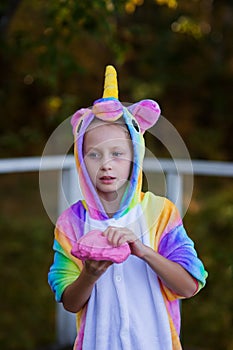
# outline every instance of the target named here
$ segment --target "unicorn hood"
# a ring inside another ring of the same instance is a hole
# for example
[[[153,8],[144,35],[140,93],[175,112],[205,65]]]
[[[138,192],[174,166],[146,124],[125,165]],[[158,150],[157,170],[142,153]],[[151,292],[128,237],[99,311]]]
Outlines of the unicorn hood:
[[[126,107],[119,101],[118,97],[117,76],[115,68],[107,65],[105,74],[104,93],[102,98],[94,102],[92,107],[86,108],[82,108],[75,112],[71,119],[71,123],[73,128],[74,140],[74,152],[79,178],[81,188],[84,198],[83,204],[93,219],[106,220],[109,218],[100,200],[97,192],[90,178],[85,165],[83,154],[83,145],[85,132],[95,117],[105,122],[118,122],[120,118],[127,127],[132,142],[133,150],[133,163],[129,182],[125,193],[121,201],[120,207],[113,217],[117,219],[125,214],[133,207],[140,202],[142,182],[142,166],[145,150],[145,146],[143,134],[148,129],[156,123],[160,115],[160,108],[156,101],[150,100],[144,100]]]

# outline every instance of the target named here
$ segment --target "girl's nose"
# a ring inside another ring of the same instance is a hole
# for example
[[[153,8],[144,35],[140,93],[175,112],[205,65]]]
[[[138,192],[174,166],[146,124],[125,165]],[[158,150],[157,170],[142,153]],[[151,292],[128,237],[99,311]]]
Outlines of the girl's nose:
[[[112,163],[110,158],[104,158],[101,165],[101,170],[106,170],[104,171],[108,170],[111,170],[112,168]]]

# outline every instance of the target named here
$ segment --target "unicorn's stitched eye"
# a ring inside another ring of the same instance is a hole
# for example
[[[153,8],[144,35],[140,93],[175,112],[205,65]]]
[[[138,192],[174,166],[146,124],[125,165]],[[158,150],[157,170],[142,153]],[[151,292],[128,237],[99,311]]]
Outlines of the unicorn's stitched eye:
[[[83,122],[83,120],[81,120],[79,124],[77,130],[77,132],[78,134],[80,130]]]
[[[132,123],[136,131],[139,132],[140,130],[138,123],[133,119],[132,118]]]

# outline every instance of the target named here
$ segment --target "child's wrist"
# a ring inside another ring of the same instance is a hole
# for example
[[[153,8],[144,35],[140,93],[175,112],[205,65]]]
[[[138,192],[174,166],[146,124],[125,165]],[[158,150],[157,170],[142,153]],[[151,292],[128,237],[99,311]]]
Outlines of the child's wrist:
[[[142,259],[146,261],[146,262],[150,259],[151,255],[155,252],[154,251],[151,247],[144,245],[143,245],[144,246],[143,248]]]

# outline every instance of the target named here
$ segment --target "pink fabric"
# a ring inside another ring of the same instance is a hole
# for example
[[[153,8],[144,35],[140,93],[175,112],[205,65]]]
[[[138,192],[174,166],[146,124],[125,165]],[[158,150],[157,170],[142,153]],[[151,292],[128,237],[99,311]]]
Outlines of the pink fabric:
[[[98,230],[93,230],[81,237],[74,245],[70,253],[81,260],[106,260],[111,261],[117,263],[121,263],[127,259],[131,252],[128,243],[125,243],[118,247],[114,247],[110,244],[105,236],[103,236],[102,232]]]
[[[128,107],[128,109],[132,114],[135,118],[140,126],[141,132],[143,133],[148,129],[154,125],[158,120],[161,112],[160,109],[159,105],[155,101],[147,99],[148,100],[143,100]]]
[[[114,99],[114,100],[101,101],[94,104],[93,108],[93,112],[97,118],[98,118],[105,121],[115,121],[121,117],[123,113],[123,107],[120,101]]]
[[[77,133],[76,132],[77,125],[81,122],[80,121],[84,116],[85,115],[87,116],[88,115],[92,112],[91,109],[87,108],[82,108],[78,110],[77,110],[74,115],[73,115],[71,119],[71,123],[73,131],[73,134]]]

